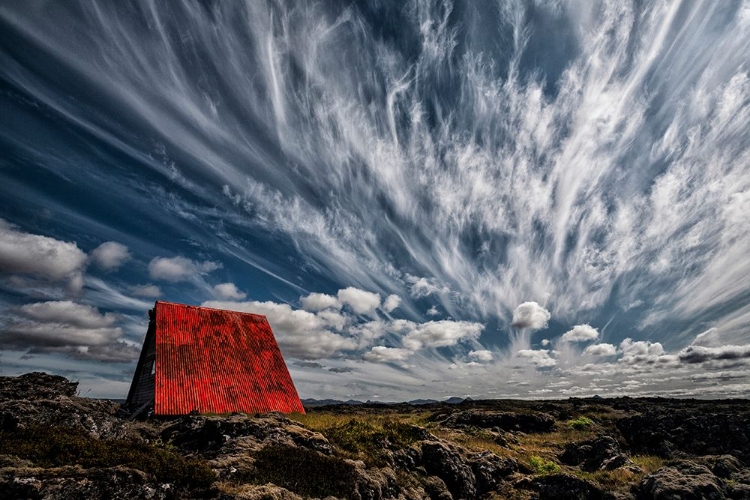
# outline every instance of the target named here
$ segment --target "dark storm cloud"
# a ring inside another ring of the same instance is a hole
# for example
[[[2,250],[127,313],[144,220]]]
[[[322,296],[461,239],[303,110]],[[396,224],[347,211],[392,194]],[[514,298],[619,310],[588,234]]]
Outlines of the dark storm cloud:
[[[333,367],[328,369],[328,371],[335,373],[349,373],[355,371],[354,368],[348,367]]]
[[[28,351],[32,353],[59,353],[73,358],[117,362],[128,362],[137,358],[140,350],[137,346],[125,343],[122,327],[117,326],[118,317],[110,313],[102,314],[94,307],[70,301],[49,301],[38,303],[28,303],[14,310],[6,311],[7,316],[0,319],[0,346],[6,349]]]
[[[731,360],[750,359],[750,345],[734,346],[729,346],[713,347],[689,346],[679,354],[680,360],[687,363],[702,363],[707,361],[718,360],[724,361]]]

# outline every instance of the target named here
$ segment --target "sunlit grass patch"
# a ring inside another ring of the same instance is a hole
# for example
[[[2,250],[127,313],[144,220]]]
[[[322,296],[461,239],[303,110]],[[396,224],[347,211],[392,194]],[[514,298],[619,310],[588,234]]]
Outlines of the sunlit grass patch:
[[[612,470],[604,470],[592,472],[587,472],[576,470],[573,472],[580,478],[589,480],[597,484],[606,490],[620,490],[628,488],[634,483],[640,480],[644,474],[624,468],[620,468]]]
[[[561,471],[560,466],[556,463],[550,460],[548,460],[539,456],[531,456],[529,459],[529,464],[532,469],[537,474],[545,475],[557,473]]]
[[[649,474],[659,469],[665,465],[666,461],[665,459],[657,456],[649,455],[636,455],[631,457],[631,459],[634,463],[645,471],[645,473]]]
[[[419,419],[419,415],[390,413],[384,414],[377,414],[358,413],[354,415],[337,415],[325,412],[302,415],[294,415],[290,417],[307,428],[321,433],[333,444],[353,458],[361,459],[369,464],[383,466],[388,449],[401,449],[409,446],[423,437],[423,431],[412,423]]]
[[[567,425],[577,430],[583,430],[588,428],[594,425],[594,422],[589,418],[585,416],[579,416],[578,418],[567,421]]]

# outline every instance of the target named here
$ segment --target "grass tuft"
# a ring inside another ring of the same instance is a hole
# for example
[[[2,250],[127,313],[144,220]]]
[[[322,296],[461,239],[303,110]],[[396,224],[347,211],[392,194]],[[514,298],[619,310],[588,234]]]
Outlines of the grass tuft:
[[[583,430],[588,428],[594,425],[594,422],[590,418],[583,416],[578,417],[578,418],[568,421],[567,424],[574,429],[579,430]]]
[[[538,456],[531,456],[529,460],[529,464],[536,474],[544,475],[558,473],[561,469],[559,465],[551,461]]]

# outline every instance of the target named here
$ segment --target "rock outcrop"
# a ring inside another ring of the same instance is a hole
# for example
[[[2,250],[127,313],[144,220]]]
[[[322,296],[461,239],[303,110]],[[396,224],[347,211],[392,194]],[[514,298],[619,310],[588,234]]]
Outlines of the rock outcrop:
[[[613,470],[628,465],[633,466],[632,461],[621,451],[618,441],[610,436],[602,436],[592,440],[567,444],[565,450],[559,457],[560,461],[564,464],[579,467],[585,471],[591,472],[599,470]]]
[[[644,413],[620,420],[616,425],[633,451],[639,453],[655,454],[665,457],[671,457],[678,453],[697,455],[731,454],[746,462],[750,462],[750,413],[729,408],[728,411],[698,411],[687,409],[669,409],[655,407],[646,409]]]

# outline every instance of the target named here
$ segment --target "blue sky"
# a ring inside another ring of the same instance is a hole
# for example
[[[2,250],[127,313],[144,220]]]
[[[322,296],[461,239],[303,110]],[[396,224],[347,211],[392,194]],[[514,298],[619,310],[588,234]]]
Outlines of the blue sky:
[[[43,369],[81,380],[82,394],[121,397],[126,394],[154,299],[267,314],[301,396],[393,400],[433,397],[563,397],[583,395],[747,396],[750,386],[750,9],[749,1],[611,1],[535,0],[479,3],[414,0],[407,2],[245,2],[149,1],[117,6],[85,2],[17,2],[0,7],[0,343],[3,375]]]

